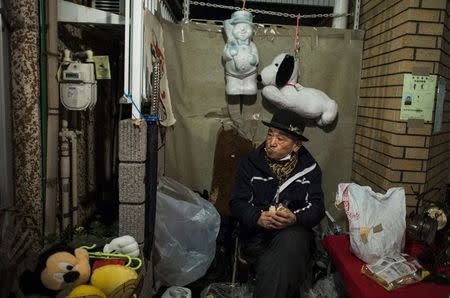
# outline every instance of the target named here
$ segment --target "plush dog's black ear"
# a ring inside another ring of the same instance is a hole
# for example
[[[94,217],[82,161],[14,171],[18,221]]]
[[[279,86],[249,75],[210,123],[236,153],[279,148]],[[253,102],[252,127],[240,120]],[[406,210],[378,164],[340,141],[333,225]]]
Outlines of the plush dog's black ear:
[[[283,60],[279,66],[276,76],[276,80],[275,82],[278,88],[282,87],[288,82],[292,75],[292,73],[294,69],[294,65],[295,61],[293,56],[291,55],[286,55]]]

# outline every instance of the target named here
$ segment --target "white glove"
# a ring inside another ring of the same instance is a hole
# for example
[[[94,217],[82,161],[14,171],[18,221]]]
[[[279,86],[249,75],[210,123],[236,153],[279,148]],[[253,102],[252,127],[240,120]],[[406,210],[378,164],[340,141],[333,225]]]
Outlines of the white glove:
[[[104,245],[103,252],[108,253],[119,253],[128,255],[134,257],[138,257],[140,252],[138,244],[135,239],[131,236],[127,235],[113,239],[109,244]]]

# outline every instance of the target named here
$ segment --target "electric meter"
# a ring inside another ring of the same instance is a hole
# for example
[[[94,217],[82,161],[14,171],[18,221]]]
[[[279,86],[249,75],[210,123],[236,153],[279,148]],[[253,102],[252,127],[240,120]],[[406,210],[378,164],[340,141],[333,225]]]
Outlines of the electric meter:
[[[64,65],[61,75],[60,88],[60,96],[63,106],[69,110],[85,110],[88,108],[92,109],[95,105],[97,100],[97,82],[95,76],[95,67],[94,63],[83,63],[76,61]]]

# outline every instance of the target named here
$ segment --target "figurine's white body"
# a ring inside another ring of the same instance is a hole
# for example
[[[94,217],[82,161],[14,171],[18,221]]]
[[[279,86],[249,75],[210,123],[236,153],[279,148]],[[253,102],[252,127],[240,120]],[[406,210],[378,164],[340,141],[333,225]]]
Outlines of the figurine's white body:
[[[224,24],[227,40],[223,53],[223,59],[225,63],[226,85],[226,93],[230,95],[252,95],[257,93],[257,66],[259,62],[258,52],[255,44],[251,40],[253,33],[252,15],[246,11],[238,11],[233,13],[231,19],[226,20]]]

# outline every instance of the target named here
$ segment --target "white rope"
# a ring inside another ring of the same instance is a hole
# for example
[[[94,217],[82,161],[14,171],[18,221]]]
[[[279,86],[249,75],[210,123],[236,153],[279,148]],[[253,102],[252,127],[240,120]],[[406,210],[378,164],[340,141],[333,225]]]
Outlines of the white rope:
[[[258,9],[246,8],[247,11],[257,14],[262,14],[276,16],[291,18],[297,18],[298,14],[287,13],[264,10]],[[220,9],[235,10],[237,11],[242,9],[241,7],[229,6],[212,3],[203,2],[195,1],[188,1],[186,0],[185,3],[187,2],[191,5],[196,5],[205,7],[220,8]],[[348,13],[336,14],[331,13],[327,14],[320,14],[300,15],[300,18],[330,18],[348,16],[352,16],[354,13]],[[187,16],[189,16],[188,12]],[[185,5],[188,6],[190,5]],[[185,16],[186,17],[186,13]]]

